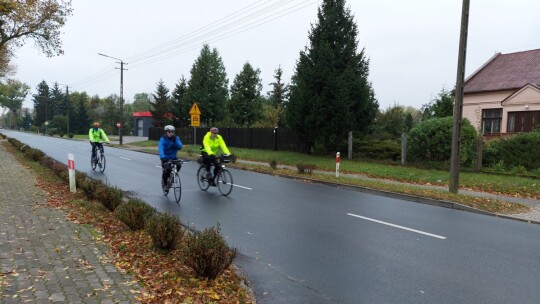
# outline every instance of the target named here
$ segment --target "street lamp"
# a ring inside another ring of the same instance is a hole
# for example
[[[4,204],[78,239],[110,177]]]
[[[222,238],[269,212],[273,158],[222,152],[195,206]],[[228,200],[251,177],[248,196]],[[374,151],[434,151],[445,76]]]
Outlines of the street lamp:
[[[110,58],[117,60],[119,60],[120,66],[121,75],[120,78],[120,118],[119,123],[120,121],[119,134],[119,144],[122,145],[123,141],[123,134],[122,130],[123,126],[123,75],[124,67],[123,69],[124,64],[128,64],[121,59],[103,54],[102,53],[98,53],[98,55]]]

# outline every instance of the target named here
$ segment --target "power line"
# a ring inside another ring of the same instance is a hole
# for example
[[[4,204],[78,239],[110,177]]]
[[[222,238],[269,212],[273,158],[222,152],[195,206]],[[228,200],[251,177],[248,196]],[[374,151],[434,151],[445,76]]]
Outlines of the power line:
[[[202,41],[209,42],[217,42],[252,29],[259,26],[297,11],[306,7],[315,4],[321,0],[306,0],[294,6],[285,9],[243,26],[224,33],[215,37]],[[144,61],[131,67],[136,68],[149,64],[153,63],[178,55],[192,50],[200,47],[201,40],[193,43],[175,51],[164,54],[160,54],[161,56],[152,59],[149,57],[149,61],[138,60],[140,61]],[[301,5],[304,5],[291,11],[287,12],[286,11]],[[280,14],[284,12],[287,13]],[[264,20],[267,21],[260,22]]]
[[[249,30],[297,11],[306,7],[320,2],[322,0],[305,0],[291,6],[286,5],[291,4],[296,0],[281,0],[271,3],[264,0],[259,0],[249,5],[207,25],[166,43],[131,56],[126,59],[133,63],[138,62],[139,64],[132,65],[131,69],[141,67],[153,63],[199,48],[202,41],[209,42],[217,42]],[[73,83],[69,86],[78,88],[85,87],[92,87],[114,75],[110,73],[114,71],[113,65],[109,65],[104,69],[88,77]],[[254,19],[256,21],[241,25]],[[263,15],[270,13],[270,15],[266,16]]]

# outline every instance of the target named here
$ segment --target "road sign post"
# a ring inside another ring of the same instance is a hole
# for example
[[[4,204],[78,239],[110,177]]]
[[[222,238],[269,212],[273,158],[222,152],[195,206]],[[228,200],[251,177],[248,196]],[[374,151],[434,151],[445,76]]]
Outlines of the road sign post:
[[[196,145],[196,128],[194,127],[199,127],[200,125],[200,118],[201,112],[196,102],[194,102],[189,112],[189,113],[191,116],[191,126],[193,127],[194,137],[193,144]]]

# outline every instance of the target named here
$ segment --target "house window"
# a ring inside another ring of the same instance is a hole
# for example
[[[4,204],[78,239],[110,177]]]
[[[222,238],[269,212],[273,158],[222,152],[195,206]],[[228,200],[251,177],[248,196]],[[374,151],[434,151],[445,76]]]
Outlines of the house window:
[[[508,115],[508,129],[507,127],[508,132],[529,132],[536,128],[536,127],[540,125],[540,111],[522,111],[520,112],[509,112]]]
[[[501,132],[502,110],[503,109],[483,109],[482,112],[482,130],[483,134],[495,133],[499,133]]]

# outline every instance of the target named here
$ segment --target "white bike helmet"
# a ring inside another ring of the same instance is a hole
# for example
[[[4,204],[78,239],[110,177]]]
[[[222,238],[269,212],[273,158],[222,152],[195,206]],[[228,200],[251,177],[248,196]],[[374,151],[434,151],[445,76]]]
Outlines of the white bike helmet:
[[[165,131],[173,131],[174,133],[175,129],[174,126],[170,125],[166,125],[164,128]]]

